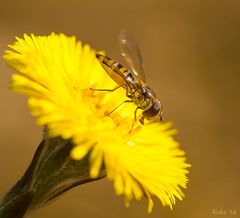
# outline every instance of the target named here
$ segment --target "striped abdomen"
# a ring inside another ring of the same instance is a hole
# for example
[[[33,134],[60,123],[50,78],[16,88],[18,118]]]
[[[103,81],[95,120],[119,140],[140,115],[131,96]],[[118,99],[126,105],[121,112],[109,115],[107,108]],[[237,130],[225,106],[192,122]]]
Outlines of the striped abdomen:
[[[131,83],[133,83],[134,79],[128,69],[120,64],[121,63],[117,62],[110,58],[106,56],[100,54],[96,54],[96,56],[99,61],[108,74],[117,84],[121,86],[124,85],[131,86]]]

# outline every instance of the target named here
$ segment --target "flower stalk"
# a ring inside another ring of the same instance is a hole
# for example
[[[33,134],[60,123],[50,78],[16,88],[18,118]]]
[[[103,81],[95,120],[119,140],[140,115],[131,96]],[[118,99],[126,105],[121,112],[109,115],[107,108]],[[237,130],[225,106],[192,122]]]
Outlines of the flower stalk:
[[[59,137],[57,138],[47,137],[39,144],[32,161],[22,178],[18,181],[4,197],[0,204],[0,218],[22,218],[27,212],[45,205],[57,197],[58,197],[69,190],[79,185],[102,178],[106,175],[103,167],[98,177],[94,179],[90,177],[89,173],[88,154],[82,160],[78,161],[72,159],[69,154],[74,145],[70,140],[65,140]]]

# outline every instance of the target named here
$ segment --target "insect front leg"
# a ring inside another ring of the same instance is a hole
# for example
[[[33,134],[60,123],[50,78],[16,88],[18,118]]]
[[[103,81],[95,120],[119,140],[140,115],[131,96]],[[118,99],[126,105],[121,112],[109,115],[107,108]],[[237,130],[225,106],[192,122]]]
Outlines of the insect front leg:
[[[137,107],[134,112],[134,123],[138,122],[137,121],[137,112],[140,108],[141,110],[141,107]]]
[[[138,120],[137,119],[137,112],[140,108],[142,111],[142,108],[141,107],[137,107],[134,112],[134,119],[131,130],[128,132],[131,133],[134,127]],[[144,117],[142,116],[140,120],[139,120],[141,124],[144,124]]]

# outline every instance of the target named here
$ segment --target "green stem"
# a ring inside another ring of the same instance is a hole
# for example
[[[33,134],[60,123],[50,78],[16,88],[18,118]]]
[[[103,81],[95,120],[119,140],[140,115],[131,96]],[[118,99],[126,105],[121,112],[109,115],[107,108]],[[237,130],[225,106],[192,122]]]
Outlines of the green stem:
[[[0,213],[0,217],[3,218],[21,218],[25,216],[23,215],[27,212],[29,205],[34,197],[34,193],[32,192],[27,192],[25,193],[24,193],[7,202],[3,202],[5,203],[1,204]]]
[[[103,167],[98,178],[92,179],[89,174],[88,154],[86,157],[79,161],[72,160],[69,155],[73,145],[70,141],[65,140],[59,137],[60,138],[46,138],[40,143],[32,161],[22,178],[15,185],[4,197],[0,203],[0,218],[22,218],[28,211],[42,206],[71,189],[79,185],[102,178],[106,175]]]

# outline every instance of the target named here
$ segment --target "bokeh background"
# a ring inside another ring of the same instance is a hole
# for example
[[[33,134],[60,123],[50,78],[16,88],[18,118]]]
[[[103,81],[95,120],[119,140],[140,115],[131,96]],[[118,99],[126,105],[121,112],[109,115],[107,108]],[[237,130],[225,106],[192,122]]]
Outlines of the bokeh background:
[[[62,197],[48,206],[32,213],[29,217],[40,218],[45,217],[50,218],[81,217],[90,218],[155,217],[192,217],[196,218],[217,217],[240,217],[240,178],[239,171],[240,166],[239,119],[240,103],[239,99],[240,83],[240,4],[239,0],[187,0],[183,1],[173,0],[145,0],[141,1],[133,0],[112,1],[108,0],[99,1],[87,0],[44,0],[38,1],[24,0],[6,1],[2,0],[0,8],[0,49],[1,53],[6,49],[6,45],[14,41],[14,36],[21,36],[25,33],[46,34],[53,32],[62,32],[68,35],[75,35],[80,39],[91,44],[94,48],[105,50],[112,57],[119,58],[119,49],[117,43],[117,36],[121,28],[125,27],[136,37],[144,59],[145,69],[149,83],[163,102],[165,119],[172,120],[179,133],[176,137],[180,142],[182,148],[187,152],[188,160],[192,165],[186,197],[183,202],[178,201],[173,211],[157,203],[151,215],[147,215],[147,208],[146,201],[133,202],[130,208],[125,208],[123,198],[115,196],[111,183],[105,179],[81,186],[67,193]],[[8,84],[13,70],[7,68],[1,58],[0,63],[0,97],[1,101],[0,112],[0,197],[21,177],[28,165],[41,138],[41,129],[36,126],[26,105],[26,98],[8,91]],[[225,211],[225,215],[215,215],[216,211]]]

